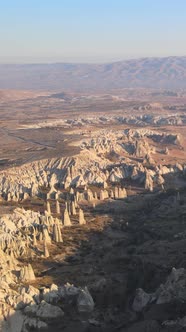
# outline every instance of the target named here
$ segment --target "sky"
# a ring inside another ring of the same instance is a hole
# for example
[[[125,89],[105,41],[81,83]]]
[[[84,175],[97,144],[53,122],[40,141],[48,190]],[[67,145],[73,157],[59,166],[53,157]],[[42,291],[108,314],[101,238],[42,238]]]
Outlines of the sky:
[[[71,62],[105,62],[116,61],[128,58],[163,56],[186,55],[186,0],[0,0],[0,63]]]

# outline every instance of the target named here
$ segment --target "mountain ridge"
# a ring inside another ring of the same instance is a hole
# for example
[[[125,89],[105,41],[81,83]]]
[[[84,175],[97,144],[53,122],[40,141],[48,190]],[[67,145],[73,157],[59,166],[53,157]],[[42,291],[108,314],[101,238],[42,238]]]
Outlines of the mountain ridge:
[[[46,90],[57,90],[62,89],[67,91],[71,91],[81,92],[86,91],[107,90],[125,88],[148,88],[177,89],[186,87],[186,56],[172,56],[168,57],[147,57],[136,59],[130,59],[102,64],[82,63],[70,63],[28,64],[0,64],[0,89],[11,89]]]

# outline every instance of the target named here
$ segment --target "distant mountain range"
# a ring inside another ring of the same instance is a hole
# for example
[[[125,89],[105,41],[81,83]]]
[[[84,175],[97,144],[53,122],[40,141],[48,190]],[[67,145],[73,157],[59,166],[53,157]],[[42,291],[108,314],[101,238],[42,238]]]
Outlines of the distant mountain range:
[[[46,90],[60,90],[78,92],[106,90],[125,88],[156,88],[171,89],[186,88],[186,56],[182,57],[174,56],[176,57],[154,58],[146,58],[127,60],[118,62],[103,64],[86,64],[66,63],[44,64],[0,64],[0,89],[13,89]]]

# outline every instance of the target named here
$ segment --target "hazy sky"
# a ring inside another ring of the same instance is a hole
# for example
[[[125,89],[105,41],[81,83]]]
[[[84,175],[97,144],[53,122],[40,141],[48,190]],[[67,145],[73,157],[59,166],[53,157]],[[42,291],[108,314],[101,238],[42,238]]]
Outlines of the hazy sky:
[[[99,62],[104,62],[112,60],[118,60],[131,57],[152,56],[186,55],[186,0],[0,0],[0,62],[50,62],[54,61]]]

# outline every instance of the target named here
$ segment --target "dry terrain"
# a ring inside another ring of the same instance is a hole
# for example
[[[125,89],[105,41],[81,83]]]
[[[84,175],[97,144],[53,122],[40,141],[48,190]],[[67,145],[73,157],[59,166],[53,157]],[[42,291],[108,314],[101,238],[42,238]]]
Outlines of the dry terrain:
[[[186,82],[186,56],[171,56],[173,57],[155,58],[147,58],[135,59],[103,64],[87,64],[65,63],[31,64],[14,64],[0,65],[0,88],[7,89],[56,90],[83,92],[89,91],[90,92],[104,91],[108,92],[112,89],[129,88],[140,88],[180,89],[184,89]],[[171,95],[177,93],[172,90]]]
[[[0,91],[0,236],[1,261],[0,266],[0,308],[1,312],[0,331],[13,332],[14,323],[18,332],[45,331],[55,331],[74,332],[110,332],[114,331],[141,332],[186,331],[186,269],[186,103],[186,93],[184,89],[179,90],[147,89],[123,89],[118,84],[117,89],[112,88],[109,92],[80,93],[55,90],[51,92],[47,85],[42,91],[4,90]],[[180,62],[175,59],[169,59],[173,64],[173,68],[179,71]],[[148,66],[147,61],[143,60],[142,64]],[[136,64],[135,71],[140,71]]]

